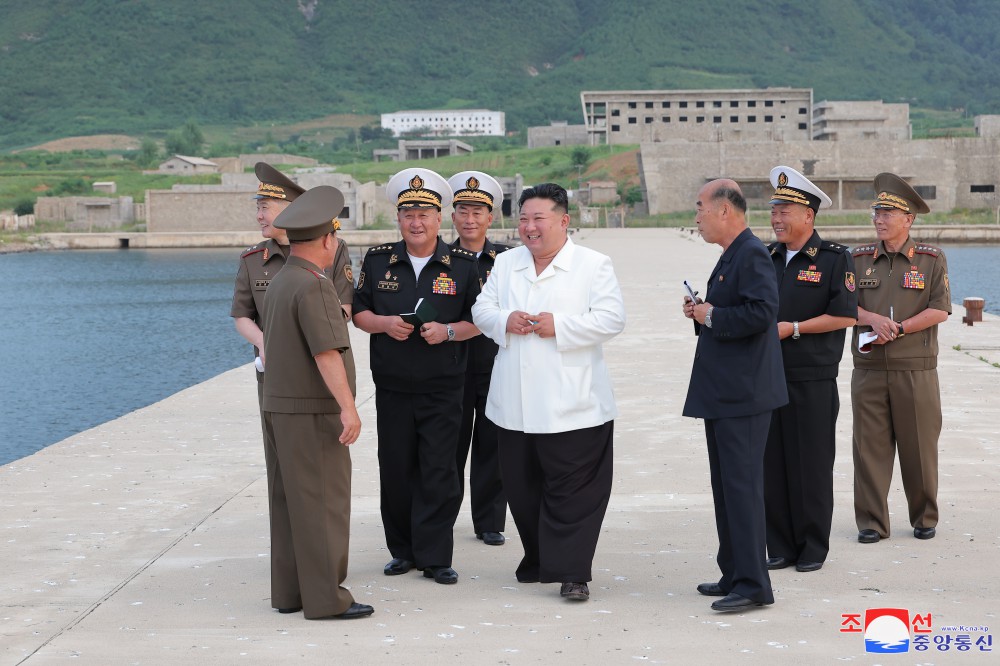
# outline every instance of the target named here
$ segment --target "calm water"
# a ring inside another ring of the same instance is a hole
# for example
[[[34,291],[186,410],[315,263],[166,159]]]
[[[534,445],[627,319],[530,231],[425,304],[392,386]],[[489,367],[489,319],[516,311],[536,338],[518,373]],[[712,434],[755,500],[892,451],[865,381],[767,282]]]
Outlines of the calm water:
[[[129,250],[40,252],[0,255],[0,332],[0,378],[3,425],[0,429],[0,464],[28,455],[54,442],[147,405],[253,359],[250,348],[236,332],[229,314],[239,249],[169,250]]]
[[[172,394],[251,360],[250,348],[235,331],[229,313],[239,250],[132,250],[39,252],[0,256],[0,414],[0,464],[10,462],[81,431],[153,403]],[[954,302],[960,303],[965,296],[985,297],[988,312],[1000,315],[1000,247],[994,246],[946,246]],[[965,314],[959,307],[954,316]]]

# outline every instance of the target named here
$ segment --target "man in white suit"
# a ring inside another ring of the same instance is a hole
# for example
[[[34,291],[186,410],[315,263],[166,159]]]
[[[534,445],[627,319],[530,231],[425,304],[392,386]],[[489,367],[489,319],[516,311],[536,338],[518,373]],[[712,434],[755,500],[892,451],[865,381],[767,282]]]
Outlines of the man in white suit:
[[[473,308],[474,324],[499,345],[485,413],[499,428],[500,465],[510,507],[525,553],[515,573],[520,582],[561,582],[561,596],[578,602],[589,598],[592,563],[612,486],[613,420],[617,414],[610,377],[603,358],[602,344],[624,330],[625,304],[609,257],[573,243],[568,236],[568,200],[565,188],[549,183],[524,190],[519,200],[520,216],[518,230],[523,245],[498,255],[491,274]]]

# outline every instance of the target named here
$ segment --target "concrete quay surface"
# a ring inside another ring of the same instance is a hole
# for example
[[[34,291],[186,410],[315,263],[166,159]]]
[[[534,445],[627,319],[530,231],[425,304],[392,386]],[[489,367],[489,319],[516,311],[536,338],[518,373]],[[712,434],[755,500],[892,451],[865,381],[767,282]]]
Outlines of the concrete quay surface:
[[[575,240],[612,256],[624,293],[629,322],[624,333],[606,347],[621,415],[616,421],[614,490],[595,560],[590,602],[562,601],[556,585],[519,584],[512,575],[521,553],[516,531],[508,517],[507,545],[490,548],[474,538],[467,500],[457,522],[454,565],[461,577],[457,586],[441,586],[415,572],[393,578],[381,574],[388,555],[380,522],[373,385],[367,370],[367,335],[353,329],[363,434],[351,450],[354,468],[350,573],[347,582],[357,600],[375,606],[374,617],[352,621],[306,621],[300,614],[280,615],[270,608],[266,483],[253,373],[249,364],[2,467],[0,476],[0,664],[265,664],[286,663],[435,664],[816,663],[996,663],[995,652],[936,650],[884,656],[866,654],[862,634],[841,633],[843,614],[887,607],[932,614],[935,632],[953,624],[979,628],[999,641],[1000,447],[1000,397],[1000,317],[969,328],[961,324],[962,306],[942,325],[940,367],[944,415],[940,452],[940,522],[935,540],[913,539],[897,470],[890,496],[893,536],[876,545],[857,544],[852,505],[850,354],[842,364],[835,510],[830,557],[821,572],[797,573],[794,568],[771,572],[776,604],[741,614],[715,614],[694,586],[719,578],[714,558],[717,545],[702,422],[681,416],[695,343],[690,322],[681,317],[682,279],[703,286],[720,249],[674,229],[580,231]]]

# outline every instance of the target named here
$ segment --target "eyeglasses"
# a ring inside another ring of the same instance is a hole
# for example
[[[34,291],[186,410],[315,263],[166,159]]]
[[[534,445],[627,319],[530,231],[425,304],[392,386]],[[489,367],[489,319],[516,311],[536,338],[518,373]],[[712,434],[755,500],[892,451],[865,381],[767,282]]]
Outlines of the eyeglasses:
[[[895,217],[899,214],[905,215],[907,214],[897,209],[892,209],[888,210],[875,210],[871,212],[871,220],[888,220]]]

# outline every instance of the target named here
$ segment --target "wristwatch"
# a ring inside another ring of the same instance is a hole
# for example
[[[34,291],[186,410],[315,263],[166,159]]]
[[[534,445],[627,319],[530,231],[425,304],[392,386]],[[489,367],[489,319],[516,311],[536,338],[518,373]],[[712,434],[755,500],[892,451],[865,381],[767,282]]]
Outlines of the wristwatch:
[[[712,314],[714,310],[714,306],[710,306],[707,311],[705,317],[704,323],[707,328],[712,328]]]
[[[798,340],[801,336],[800,337],[799,321],[793,321],[792,323],[793,327],[793,331],[792,338]]]
[[[897,321],[898,328],[898,332],[896,337],[899,338],[903,337],[905,334],[902,323],[901,321]]]
[[[446,324],[447,332],[447,339],[449,342],[454,341],[455,337],[455,331],[450,324]]]

